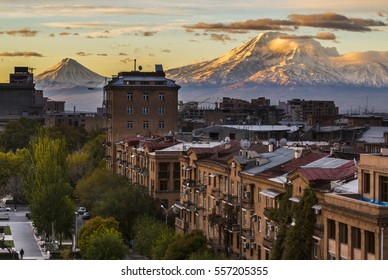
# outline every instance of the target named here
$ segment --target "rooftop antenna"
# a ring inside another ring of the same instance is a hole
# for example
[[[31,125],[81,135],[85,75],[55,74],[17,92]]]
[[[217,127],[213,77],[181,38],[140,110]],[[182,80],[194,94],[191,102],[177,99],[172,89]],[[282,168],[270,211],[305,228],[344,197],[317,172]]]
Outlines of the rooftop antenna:
[[[29,67],[28,69],[30,70],[31,74],[33,74],[33,70],[37,68]]]
[[[134,71],[136,71],[136,59],[134,59]]]

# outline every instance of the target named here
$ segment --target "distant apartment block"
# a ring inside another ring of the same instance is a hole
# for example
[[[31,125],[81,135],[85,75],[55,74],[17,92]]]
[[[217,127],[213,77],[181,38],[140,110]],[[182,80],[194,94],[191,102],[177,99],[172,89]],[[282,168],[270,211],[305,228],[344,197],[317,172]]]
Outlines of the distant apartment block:
[[[0,130],[3,129],[6,122],[19,119],[20,117],[39,118],[43,113],[43,98],[40,91],[35,90],[35,85],[33,81],[33,74],[30,72],[28,67],[14,67],[14,73],[10,74],[9,83],[0,83]]]
[[[301,99],[293,99],[286,102],[279,102],[278,108],[285,110],[285,117],[291,121],[299,121],[306,122],[310,125],[315,125],[315,123],[319,123],[322,125],[334,125],[335,120],[339,113],[339,109],[335,105],[334,101],[307,100]]]

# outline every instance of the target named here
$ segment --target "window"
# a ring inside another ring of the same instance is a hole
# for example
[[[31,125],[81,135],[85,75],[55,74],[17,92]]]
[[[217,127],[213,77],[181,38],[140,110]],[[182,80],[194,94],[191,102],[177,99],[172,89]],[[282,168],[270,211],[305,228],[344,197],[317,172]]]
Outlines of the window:
[[[168,182],[165,180],[160,180],[159,184],[160,186],[160,190],[163,191],[167,191],[168,189]]]
[[[348,242],[348,226],[346,224],[340,223],[339,224],[339,235],[340,235],[339,237],[340,243],[347,244]]]
[[[143,121],[143,127],[142,125],[143,129],[148,129],[149,127],[149,122],[147,121]]]
[[[132,115],[133,113],[133,107],[127,107],[127,113],[128,115]]]
[[[165,101],[165,94],[164,93],[160,93],[159,96],[159,101]]]
[[[369,253],[374,254],[375,252],[375,238],[374,233],[369,231],[365,231],[365,243],[366,251]]]
[[[353,248],[361,249],[361,232],[360,228],[352,227],[351,230],[352,240],[352,244]]]
[[[132,121],[128,121],[127,124],[127,129],[132,129],[133,127],[133,122]]]
[[[243,210],[243,225],[246,226],[247,226],[247,214],[246,210]]]
[[[388,202],[388,177],[384,176],[379,176],[379,180],[380,194],[380,201]]]
[[[363,192],[366,193],[370,193],[370,174],[368,173],[363,173]]]
[[[314,242],[313,245],[313,251],[314,259],[319,259],[318,255],[319,249],[318,250],[319,246],[319,240],[315,239],[312,241]]]
[[[143,96],[143,101],[149,101],[149,94],[148,93],[144,93]]]
[[[270,251],[267,249],[265,249],[265,260],[269,260],[270,258]]]
[[[163,121],[159,121],[158,126],[159,129],[164,129],[165,127],[165,122]]]
[[[128,101],[132,101],[133,99],[133,93],[128,93],[127,95],[127,99]]]
[[[328,230],[328,235],[329,239],[336,239],[335,235],[336,231],[336,227],[335,222],[334,220],[329,219],[327,220]]]
[[[165,111],[165,107],[159,107],[159,115],[165,115],[166,109]]]
[[[266,236],[268,237],[270,235],[271,227],[270,223],[267,219],[266,224]]]
[[[261,232],[262,226],[262,222],[261,217],[258,217],[258,231]]]
[[[149,115],[149,107],[143,107],[143,115]]]

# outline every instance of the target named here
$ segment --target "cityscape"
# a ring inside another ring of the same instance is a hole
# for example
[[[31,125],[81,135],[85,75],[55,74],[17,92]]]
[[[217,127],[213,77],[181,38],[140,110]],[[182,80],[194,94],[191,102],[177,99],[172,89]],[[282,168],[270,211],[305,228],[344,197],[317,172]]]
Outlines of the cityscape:
[[[388,54],[386,40],[388,14],[381,1],[332,3],[336,11],[328,11],[315,0],[308,6],[297,0],[294,8],[285,6],[283,11],[245,1],[238,10],[232,1],[201,1],[203,16],[194,20],[182,20],[177,14],[168,19],[172,8],[187,15],[197,12],[190,0],[185,4],[168,0],[157,9],[152,1],[123,6],[100,0],[93,4],[70,2],[65,4],[35,1],[28,16],[24,7],[9,3],[1,3],[7,10],[0,29],[0,37],[5,43],[0,49],[0,141],[0,259],[85,260],[387,260],[388,255],[388,108],[385,101],[388,93]],[[53,48],[31,44],[36,50],[12,51],[11,44],[35,37],[59,43],[67,38],[68,46],[54,55]],[[30,20],[29,28],[10,29],[9,22],[20,16]],[[123,27],[117,16],[141,18],[147,21]],[[178,49],[174,39],[167,43],[170,33],[190,43],[184,51]],[[91,10],[107,19],[106,24],[97,21]],[[41,12],[47,21],[43,24],[35,18]],[[61,12],[64,21],[49,22]],[[159,43],[158,49],[150,47],[150,38]],[[254,18],[253,8],[263,8]],[[225,13],[234,9],[236,13],[228,18]],[[102,52],[92,41],[101,42]],[[130,36],[130,43],[125,43],[124,36]],[[75,46],[75,38],[84,43]]]

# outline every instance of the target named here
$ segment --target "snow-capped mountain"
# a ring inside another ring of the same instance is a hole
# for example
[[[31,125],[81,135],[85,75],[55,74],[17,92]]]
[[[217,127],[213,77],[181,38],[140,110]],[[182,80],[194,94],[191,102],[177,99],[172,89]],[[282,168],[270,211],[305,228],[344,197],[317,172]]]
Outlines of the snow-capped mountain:
[[[69,58],[65,58],[60,62],[52,67],[43,72],[39,74],[35,77],[36,89],[51,90],[69,89],[77,87],[92,88],[102,88],[105,83],[105,77],[102,76],[90,70],[79,63],[73,59]]]
[[[212,86],[233,88],[250,87],[260,85],[303,86],[339,86],[388,87],[388,52],[369,52],[340,55],[335,48],[328,48],[323,46],[317,41],[313,39],[303,39],[276,32],[263,33],[220,57],[212,60],[173,69],[167,71],[167,75],[181,85],[189,85]]]

